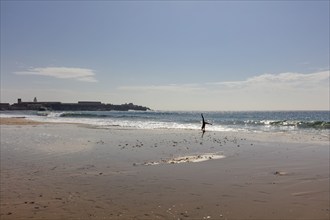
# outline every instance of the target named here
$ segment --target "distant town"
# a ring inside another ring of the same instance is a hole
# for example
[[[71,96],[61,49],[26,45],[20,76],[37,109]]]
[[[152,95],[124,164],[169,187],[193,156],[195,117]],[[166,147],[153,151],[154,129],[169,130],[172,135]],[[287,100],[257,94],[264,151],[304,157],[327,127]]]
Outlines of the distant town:
[[[0,103],[0,111],[17,110],[25,110],[48,111],[127,111],[131,110],[144,111],[151,110],[150,108],[133,104],[134,103],[128,103],[119,105],[109,104],[105,104],[98,101],[78,101],[78,103],[72,103],[50,102],[38,102],[36,96],[32,102],[25,102],[20,98],[18,98],[17,103],[12,104],[6,103]]]

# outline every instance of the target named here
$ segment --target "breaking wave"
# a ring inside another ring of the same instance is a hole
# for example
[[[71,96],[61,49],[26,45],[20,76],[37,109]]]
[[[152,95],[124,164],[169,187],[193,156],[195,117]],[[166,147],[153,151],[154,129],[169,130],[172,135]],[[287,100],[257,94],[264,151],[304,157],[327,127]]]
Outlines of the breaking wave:
[[[274,121],[269,123],[270,125],[275,126],[291,126],[301,128],[307,128],[324,129],[330,129],[330,122],[322,121],[294,121],[282,120],[280,121]]]

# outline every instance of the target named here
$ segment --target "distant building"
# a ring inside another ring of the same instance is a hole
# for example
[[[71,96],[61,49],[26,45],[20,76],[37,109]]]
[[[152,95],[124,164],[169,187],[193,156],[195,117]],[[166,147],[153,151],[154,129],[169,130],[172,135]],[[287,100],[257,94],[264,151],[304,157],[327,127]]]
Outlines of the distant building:
[[[10,108],[10,104],[8,103],[0,103],[0,110],[4,111],[5,110],[9,110]]]
[[[36,110],[48,108],[52,106],[52,105],[61,104],[61,102],[37,102],[37,98],[35,97],[33,101],[34,102],[23,102],[21,98],[18,98],[17,103],[15,103],[12,105],[10,107],[11,110]]]
[[[17,98],[17,102],[11,105],[8,103],[0,103],[0,110],[32,110],[43,111],[47,110],[62,111],[113,111],[111,110],[122,111],[135,110],[146,111],[151,109],[143,106],[134,105],[133,103],[128,103],[120,105],[106,104],[99,101],[80,101],[77,103],[72,103],[50,102],[38,102],[36,96],[32,102],[23,102],[21,98]]]
[[[78,101],[78,104],[85,105],[101,105],[102,103],[98,101]]]

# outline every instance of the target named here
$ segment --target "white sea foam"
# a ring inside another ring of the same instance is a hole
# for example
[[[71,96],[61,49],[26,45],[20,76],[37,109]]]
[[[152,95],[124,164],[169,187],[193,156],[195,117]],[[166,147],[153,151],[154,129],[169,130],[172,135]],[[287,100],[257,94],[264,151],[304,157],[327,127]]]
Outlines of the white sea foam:
[[[177,157],[168,159],[163,159],[159,161],[154,161],[146,162],[142,165],[151,165],[168,164],[172,164],[189,163],[193,163],[204,162],[204,161],[220,159],[225,158],[225,156],[221,153],[204,153],[206,154],[190,155],[181,156]]]
[[[106,128],[121,127],[125,128],[146,129],[173,129],[194,130],[200,130],[202,125],[195,123],[196,124],[190,123],[164,122],[160,121],[148,120],[126,120],[119,118],[80,118],[60,117],[65,112],[52,112],[46,116],[27,115],[24,117],[34,120],[42,122],[63,123],[74,123],[85,124],[95,126],[101,128]],[[229,128],[219,125],[211,126],[211,125],[207,127],[207,130],[212,131],[233,131],[236,129]]]
[[[201,121],[200,113],[196,112],[164,112],[160,111],[144,112],[126,112],[112,111],[108,112],[104,111],[76,111],[72,112],[66,111],[60,112],[52,112],[14,111],[9,111],[5,112],[1,112],[1,117],[24,117],[32,120],[44,122],[73,123],[77,123],[86,124],[102,128],[107,128],[118,127],[140,129],[172,129],[201,130]],[[259,131],[263,132],[274,131],[297,131],[301,129],[314,129],[314,132],[321,132],[316,129],[330,129],[330,124],[327,112],[210,112],[205,115],[207,120],[214,125],[206,125],[206,131],[244,131]]]

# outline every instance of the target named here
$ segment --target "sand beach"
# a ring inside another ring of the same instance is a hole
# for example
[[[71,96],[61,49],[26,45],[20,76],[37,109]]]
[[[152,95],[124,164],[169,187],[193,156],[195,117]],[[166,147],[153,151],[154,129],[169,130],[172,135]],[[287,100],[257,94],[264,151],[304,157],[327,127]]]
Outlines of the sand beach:
[[[202,138],[202,132],[196,130],[142,129],[109,128],[105,129],[79,124],[45,123],[30,121],[23,118],[1,118],[1,169],[0,192],[1,200],[0,219],[7,219],[275,219],[329,219],[329,135],[318,136],[306,133],[266,132],[223,132],[207,131]]]

